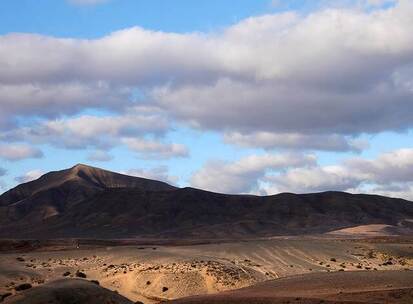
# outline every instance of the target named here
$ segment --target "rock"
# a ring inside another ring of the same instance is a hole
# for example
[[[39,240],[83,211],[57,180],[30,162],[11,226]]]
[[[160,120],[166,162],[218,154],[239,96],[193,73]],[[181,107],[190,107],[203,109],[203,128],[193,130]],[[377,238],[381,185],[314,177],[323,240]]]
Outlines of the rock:
[[[163,287],[162,290],[162,292],[164,292],[168,291],[169,288],[167,287]]]
[[[97,285],[100,285],[100,282],[96,280],[93,280],[89,281]]]
[[[65,276],[65,277],[70,275],[71,274],[68,270],[67,272],[65,272],[64,271],[63,276]]]
[[[21,291],[26,290],[32,288],[32,285],[29,283],[25,283],[21,284],[15,287],[16,292],[17,291]]]
[[[75,276],[81,278],[85,278],[88,276],[86,274],[78,270],[75,275],[77,275]]]
[[[22,257],[17,257],[16,260],[20,262],[24,262],[26,260]]]

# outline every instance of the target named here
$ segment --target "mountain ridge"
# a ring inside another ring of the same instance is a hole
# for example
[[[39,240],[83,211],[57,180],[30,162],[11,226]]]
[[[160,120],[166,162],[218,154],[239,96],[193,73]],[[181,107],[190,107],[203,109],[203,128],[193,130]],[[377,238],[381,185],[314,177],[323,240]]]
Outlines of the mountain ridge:
[[[355,194],[333,191],[305,194],[283,193],[270,196],[238,195],[216,193],[190,187],[178,188],[159,181],[129,176],[79,164],[66,170],[50,172],[36,180],[19,186],[6,192],[0,196],[0,237],[44,237],[55,238],[64,237],[118,238],[131,237],[169,238],[229,238],[266,237],[278,235],[317,234],[362,225],[379,224],[397,227],[413,218],[413,203],[406,200],[366,194]],[[406,227],[399,227],[401,231]]]

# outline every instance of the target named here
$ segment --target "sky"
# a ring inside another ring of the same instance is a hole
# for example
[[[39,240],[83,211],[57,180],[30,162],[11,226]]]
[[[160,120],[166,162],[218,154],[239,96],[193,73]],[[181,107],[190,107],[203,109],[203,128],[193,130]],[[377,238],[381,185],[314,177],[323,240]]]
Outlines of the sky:
[[[413,0],[335,0],[331,1],[231,0],[1,0],[0,5],[0,192],[37,178],[46,172],[68,168],[81,163],[131,175],[162,180],[181,187],[190,186],[218,192],[269,195],[281,192],[303,193],[335,190],[356,193],[374,193],[413,200],[413,20]]]

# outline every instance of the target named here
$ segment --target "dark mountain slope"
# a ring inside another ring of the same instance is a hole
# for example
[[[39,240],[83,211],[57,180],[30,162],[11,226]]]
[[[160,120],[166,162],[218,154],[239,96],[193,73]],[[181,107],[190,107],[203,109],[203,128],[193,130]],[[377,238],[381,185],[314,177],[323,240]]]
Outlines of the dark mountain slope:
[[[6,192],[0,196],[0,223],[4,224],[10,221],[24,221],[31,224],[34,224],[47,218],[61,214],[72,205],[85,199],[92,197],[98,193],[107,189],[120,188],[129,188],[154,191],[157,190],[173,190],[175,187],[159,181],[129,176],[79,164],[69,169],[48,173],[34,181],[22,184]]]
[[[405,200],[372,195],[356,195],[339,192],[330,192],[300,195],[285,193],[272,196],[262,197],[247,195],[230,195],[214,193],[191,188],[178,189],[163,183],[120,175],[98,169],[83,166],[77,169],[72,168],[71,178],[67,179],[60,177],[64,182],[60,183],[51,178],[53,187],[49,186],[44,177],[37,181],[42,190],[36,192],[34,187],[30,188],[33,194],[16,203],[6,201],[8,193],[2,196],[4,206],[0,208],[0,237],[48,238],[67,237],[108,238],[141,237],[158,237],[235,238],[280,235],[322,233],[342,228],[370,224],[380,224],[397,225],[405,219],[413,219],[413,203]],[[41,197],[46,193],[47,205]]]
[[[0,206],[6,206],[28,198],[38,193],[56,188],[64,188],[68,185],[72,185],[78,188],[98,189],[131,187],[146,190],[170,190],[175,188],[163,182],[136,177],[129,176],[113,172],[80,164],[65,170],[46,173],[38,179],[27,183],[24,183],[6,192],[0,196]]]

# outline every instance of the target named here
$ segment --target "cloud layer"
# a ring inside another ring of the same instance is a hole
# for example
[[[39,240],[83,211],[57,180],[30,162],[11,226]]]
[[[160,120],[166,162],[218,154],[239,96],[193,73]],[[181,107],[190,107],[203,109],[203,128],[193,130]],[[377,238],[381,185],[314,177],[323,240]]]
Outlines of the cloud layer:
[[[303,193],[336,190],[334,191],[366,192],[413,199],[413,149],[401,149],[385,153],[372,160],[357,157],[349,158],[339,164],[330,166],[319,166],[314,155],[301,156],[297,155],[292,156],[287,154],[256,156],[247,157],[234,162],[222,162],[216,161],[208,164],[193,175],[192,182],[194,186],[220,192],[271,194],[286,192]]]
[[[248,18],[217,33],[187,33],[183,34],[149,31],[138,27],[124,30],[96,40],[63,39],[27,34],[11,34],[0,37],[0,64],[3,68],[0,74],[0,98],[2,107],[10,117],[37,115],[51,117],[77,112],[86,108],[100,108],[119,109],[132,103],[134,89],[138,86],[144,99],[163,108],[174,118],[201,128],[230,131],[248,135],[254,132],[273,133],[275,137],[286,134],[290,136],[325,135],[354,135],[392,130],[403,130],[411,127],[413,115],[412,106],[413,37],[409,29],[413,27],[413,4],[409,1],[401,1],[393,7],[367,11],[352,9],[323,9],[304,16],[292,12]],[[333,148],[353,149],[344,143]],[[320,143],[316,148],[324,149]]]
[[[235,162],[212,161],[207,164],[192,176],[191,183],[194,187],[225,193],[248,193],[258,191],[258,182],[267,174],[272,171],[284,170],[293,167],[301,167],[315,164],[315,157],[311,155],[288,154],[282,155],[267,155],[254,156],[246,157]]]
[[[43,153],[38,149],[30,146],[29,145],[17,144],[18,145],[12,144],[8,145],[2,144],[0,146],[0,158],[10,161],[16,161],[29,158],[39,158],[43,157]]]
[[[133,176],[142,177],[144,178],[156,180],[163,181],[172,185],[176,185],[179,179],[177,176],[171,175],[169,174],[167,166],[160,166],[155,168],[147,169],[131,169],[123,173]]]
[[[309,13],[285,12],[247,18],[233,25],[210,32],[173,33],[134,27],[115,32],[97,39],[59,38],[35,34],[13,33],[0,36],[0,158],[9,161],[43,157],[40,144],[66,150],[75,149],[87,150],[90,161],[111,161],[114,148],[121,148],[142,159],[161,160],[191,156],[190,148],[168,137],[177,128],[194,128],[198,130],[216,132],[225,143],[241,148],[260,149],[255,155],[235,161],[209,161],[192,176],[191,183],[195,186],[223,192],[251,192],[258,193],[282,191],[306,192],[331,189],[351,191],[370,191],[411,195],[410,149],[395,151],[372,160],[351,156],[347,161],[331,166],[318,166],[315,155],[320,151],[361,153],[370,144],[360,140],[361,136],[389,131],[399,132],[412,129],[413,122],[413,3],[407,0],[393,1],[364,0],[351,7],[343,5],[333,7],[320,4],[318,9]],[[170,180],[167,168],[141,171],[147,176],[158,176],[164,180]],[[97,0],[72,0],[76,4],[98,4]],[[211,154],[211,160],[220,158]],[[352,1],[338,1],[345,4]]]

